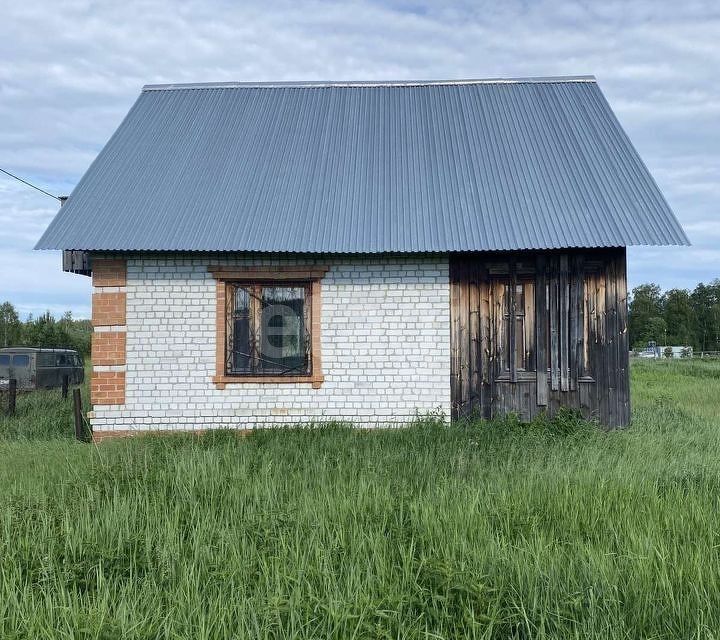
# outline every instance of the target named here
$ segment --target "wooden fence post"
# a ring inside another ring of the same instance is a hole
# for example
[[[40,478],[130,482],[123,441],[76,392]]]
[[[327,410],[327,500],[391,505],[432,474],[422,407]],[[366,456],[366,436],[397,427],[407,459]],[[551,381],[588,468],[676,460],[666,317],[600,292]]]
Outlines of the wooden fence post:
[[[82,409],[82,402],[80,388],[73,389],[74,418],[75,434],[76,439],[83,442],[87,441],[83,422]]]
[[[9,380],[8,389],[8,401],[6,413],[8,416],[12,416],[15,414],[16,404],[17,380],[13,378]]]
[[[68,395],[69,379],[69,377],[66,373],[62,378],[62,388],[61,395],[63,400],[67,399]]]

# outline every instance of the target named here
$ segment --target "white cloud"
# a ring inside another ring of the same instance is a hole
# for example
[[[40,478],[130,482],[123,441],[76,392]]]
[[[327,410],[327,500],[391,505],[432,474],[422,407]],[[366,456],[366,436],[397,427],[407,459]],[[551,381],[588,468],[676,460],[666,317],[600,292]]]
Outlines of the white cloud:
[[[0,249],[0,302],[7,300],[12,301],[23,314],[31,313],[35,315],[50,310],[55,313],[71,310],[76,317],[89,317],[90,285],[90,278],[63,272],[61,268],[61,252],[55,251],[32,252],[25,249]]]
[[[720,4],[699,0],[572,2],[567,0],[455,2],[432,3],[397,0],[393,2],[266,2],[139,0],[109,2],[37,0],[4,4],[0,55],[0,166],[22,173],[58,193],[68,193],[117,126],[145,83],[238,80],[453,78],[595,73],[622,123],[695,243],[691,249],[631,251],[630,274],[635,283],[648,276],[667,288],[720,276],[720,257],[716,252],[720,170],[720,86],[713,76],[720,63]],[[0,299],[11,290],[8,281],[22,282],[22,291],[11,289],[30,308],[44,309],[52,296],[64,291],[69,309],[87,308],[87,279],[59,274],[58,264],[29,250],[57,208],[53,201],[0,178],[0,268]]]

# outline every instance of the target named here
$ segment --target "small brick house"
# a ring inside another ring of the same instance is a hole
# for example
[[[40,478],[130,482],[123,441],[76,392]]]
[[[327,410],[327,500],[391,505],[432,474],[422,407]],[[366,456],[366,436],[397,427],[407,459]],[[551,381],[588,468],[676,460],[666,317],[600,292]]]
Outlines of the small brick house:
[[[241,83],[148,86],[47,229],[36,248],[62,250],[65,270],[92,276],[92,425],[96,436],[151,430],[230,428],[340,420],[368,427],[403,423],[424,412],[488,417],[513,411],[525,419],[567,405],[612,427],[629,422],[626,245],[687,244],[687,239],[592,77],[431,82]]]

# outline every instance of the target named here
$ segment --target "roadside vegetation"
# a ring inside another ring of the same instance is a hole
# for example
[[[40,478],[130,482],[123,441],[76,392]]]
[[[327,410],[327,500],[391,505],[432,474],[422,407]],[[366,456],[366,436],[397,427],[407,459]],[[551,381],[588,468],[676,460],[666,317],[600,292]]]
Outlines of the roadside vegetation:
[[[48,311],[36,317],[30,315],[22,322],[17,310],[11,302],[5,301],[0,306],[0,348],[24,346],[33,347],[66,348],[74,349],[86,357],[90,354],[92,327],[89,319],[74,319],[71,312],[67,312],[57,319]]]
[[[687,289],[673,289],[663,292],[657,284],[647,283],[633,288],[629,303],[629,322],[628,327],[630,344],[637,350],[642,350],[652,341],[659,345],[671,345],[692,347],[697,355],[702,352],[720,353],[720,277],[706,284],[701,282],[691,291]]]
[[[513,420],[445,426],[430,417],[407,429],[367,433],[333,425],[313,429],[265,430],[243,438],[224,431],[201,436],[145,437],[88,446],[72,440],[71,403],[60,404],[58,391],[20,396],[17,418],[0,418],[0,638],[710,638],[719,637],[720,617],[720,362],[694,361],[635,362],[632,369],[633,427],[609,434],[568,414],[522,426]]]

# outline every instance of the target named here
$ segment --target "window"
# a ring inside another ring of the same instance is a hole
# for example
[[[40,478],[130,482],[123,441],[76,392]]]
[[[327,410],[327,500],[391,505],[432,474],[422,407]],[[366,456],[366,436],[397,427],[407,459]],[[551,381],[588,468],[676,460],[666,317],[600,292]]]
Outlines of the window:
[[[535,370],[534,345],[534,283],[530,282],[505,285],[503,323],[503,337],[505,342],[503,350],[503,370],[508,373],[512,370],[529,372]]]
[[[55,359],[53,354],[49,353],[44,353],[42,352],[37,354],[36,358],[36,362],[38,367],[55,367]]]
[[[535,283],[524,276],[520,278],[496,277],[491,287],[492,306],[495,310],[493,322],[493,348],[496,355],[496,380],[513,382],[526,379],[534,379],[535,371]]]
[[[28,367],[30,360],[28,355],[22,354],[23,355],[18,354],[13,356],[13,366],[18,367]]]
[[[9,366],[10,364],[10,355],[6,354],[2,354],[4,355],[0,355],[0,366]]]
[[[269,285],[229,282],[227,292],[228,318],[226,358],[226,375],[308,375],[312,373],[310,326],[310,286],[306,284]]]
[[[77,361],[76,363],[77,356],[71,353],[61,353],[56,355],[56,366],[61,367],[68,367],[77,366]]]
[[[216,371],[213,380],[218,388],[237,383],[310,383],[317,389],[323,382],[320,353],[320,282],[326,271],[325,267],[250,267],[246,268],[210,267],[210,271],[217,281],[217,320]]]

